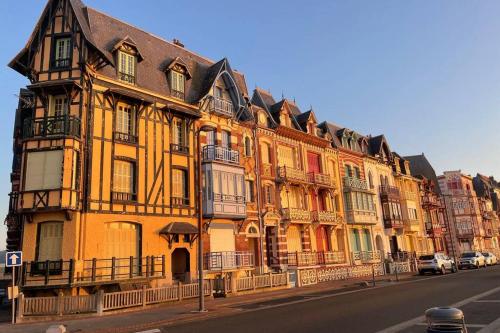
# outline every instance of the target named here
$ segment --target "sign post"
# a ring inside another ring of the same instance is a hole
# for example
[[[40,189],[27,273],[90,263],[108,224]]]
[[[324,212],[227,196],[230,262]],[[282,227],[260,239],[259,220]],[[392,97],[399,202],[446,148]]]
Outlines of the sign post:
[[[12,324],[16,323],[15,322],[15,300],[17,296],[15,282],[16,282],[15,278],[15,274],[16,268],[17,267],[22,265],[22,251],[14,251],[12,252],[6,252],[5,257],[6,267],[11,267],[12,269],[12,282],[11,293],[10,293],[12,297]]]

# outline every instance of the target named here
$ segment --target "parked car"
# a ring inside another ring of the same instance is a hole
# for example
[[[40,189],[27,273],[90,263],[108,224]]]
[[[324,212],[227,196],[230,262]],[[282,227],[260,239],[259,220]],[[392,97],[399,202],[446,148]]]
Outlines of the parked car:
[[[469,268],[473,268],[486,267],[486,263],[485,258],[481,252],[473,251],[469,251],[462,253],[462,254],[459,260],[459,264],[458,265],[459,269]]]
[[[420,256],[418,262],[418,271],[421,276],[427,272],[446,274],[446,271],[455,272],[457,271],[457,266],[453,259],[449,258],[448,256],[443,253],[435,253],[433,254]]]
[[[487,266],[496,265],[497,263],[497,258],[493,253],[489,252],[484,252],[482,253],[485,258],[485,261]]]

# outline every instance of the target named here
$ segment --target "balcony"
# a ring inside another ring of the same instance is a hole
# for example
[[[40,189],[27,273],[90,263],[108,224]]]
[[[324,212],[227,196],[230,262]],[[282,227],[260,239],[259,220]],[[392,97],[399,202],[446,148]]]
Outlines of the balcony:
[[[305,172],[301,170],[290,167],[284,166],[282,166],[278,168],[278,176],[282,181],[293,182],[298,182],[302,183],[307,182],[307,178]]]
[[[421,229],[421,225],[419,220],[417,219],[409,219],[403,221],[404,225],[405,231],[412,232],[419,232]]]
[[[369,263],[380,262],[382,259],[381,252],[377,251],[355,251],[353,252],[352,253],[352,258],[354,262]]]
[[[246,268],[253,268],[255,265],[254,257],[253,253],[249,252],[241,251],[228,251],[224,252],[210,252],[204,254],[204,269],[210,271],[215,271],[234,270]]]
[[[203,162],[219,161],[221,162],[235,164],[239,164],[240,159],[239,152],[235,150],[228,148],[219,146],[211,145],[203,146],[202,155]]]
[[[358,178],[348,177],[344,177],[343,180],[343,186],[345,191],[356,190],[368,191],[368,186],[366,181]]]
[[[311,172],[307,174],[307,176],[308,182],[321,186],[332,187],[333,185],[332,179],[329,175],[320,173]]]
[[[138,141],[138,137],[135,135],[130,133],[126,133],[115,131],[114,134],[114,140],[119,142],[131,144],[137,144]]]
[[[345,253],[342,251],[320,251],[318,252],[291,252],[287,253],[287,262],[288,266],[298,267],[302,267],[323,265],[338,264],[342,264],[346,262]]]
[[[217,193],[212,193],[208,195],[208,200],[203,200],[203,215],[208,218],[224,218],[243,219],[247,217],[245,197],[244,196],[232,195]]]
[[[213,113],[222,116],[231,118],[232,117],[233,117],[234,108],[232,102],[218,97],[213,97],[210,101],[209,110]]]
[[[345,210],[345,215],[347,223],[354,224],[374,225],[377,224],[377,216],[375,211],[349,209]]]
[[[438,223],[427,222],[425,223],[426,233],[430,236],[440,236],[443,234],[443,230],[442,226]]]
[[[136,81],[135,76],[127,73],[119,72],[118,75],[118,77],[120,81],[134,85]]]
[[[379,188],[379,192],[381,197],[384,199],[384,198],[399,199],[401,198],[400,192],[398,188],[394,186],[384,185],[380,185]]]
[[[388,217],[384,216],[384,228],[388,229],[393,228],[403,228],[405,225],[403,218],[400,216],[393,215]]]
[[[80,119],[74,116],[65,115],[61,116],[56,116],[36,118],[29,118],[24,120],[23,129],[23,138],[34,138],[56,136],[72,136],[80,138],[81,124]]]
[[[474,233],[473,229],[457,229],[457,237],[462,238],[472,238],[474,237]]]
[[[312,213],[313,221],[318,222],[321,224],[333,225],[339,223],[337,216],[338,216],[337,213],[330,211],[313,211]]]
[[[123,281],[127,281],[140,280],[165,277],[166,270],[166,266],[165,256],[149,256],[140,258],[136,257],[118,258],[92,259],[79,261],[73,260],[55,260],[24,262],[22,271],[21,284],[23,288],[45,288],[67,286],[83,286],[100,285],[104,283],[115,283]]]
[[[282,209],[282,216],[283,220],[288,221],[292,223],[311,223],[311,212],[307,210],[296,208],[286,208]]]
[[[190,197],[178,197],[172,196],[171,198],[171,202],[172,206],[178,207],[189,206],[190,201],[189,198]]]

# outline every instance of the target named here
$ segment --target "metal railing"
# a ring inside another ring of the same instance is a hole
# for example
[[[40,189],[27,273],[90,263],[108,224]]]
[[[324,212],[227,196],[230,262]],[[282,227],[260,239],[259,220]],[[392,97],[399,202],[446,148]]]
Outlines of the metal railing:
[[[189,146],[183,144],[179,144],[174,143],[170,144],[170,150],[173,152],[185,154],[188,154],[189,152]]]
[[[57,59],[54,59],[53,62],[53,68],[64,68],[69,67],[71,62],[71,58],[61,58]]]
[[[185,93],[181,91],[179,91],[172,89],[171,92],[171,96],[178,99],[184,100],[185,98]]]
[[[35,118],[28,118],[24,120],[23,129],[23,138],[25,138],[55,136],[65,135],[79,137],[81,132],[81,120],[75,116],[64,115],[60,116],[55,116]]]
[[[394,197],[400,197],[400,192],[398,188],[394,186],[384,185],[380,185],[379,187],[379,191],[381,195],[389,196]]]
[[[148,257],[109,258],[99,259],[95,258],[82,261],[82,265],[76,265],[76,261],[72,259],[68,260],[53,260],[24,262],[22,272],[21,281],[22,287],[43,287],[71,285],[92,284],[99,283],[105,281],[115,281],[142,278],[157,278],[165,276],[165,256],[146,256]]]
[[[189,206],[190,202],[189,197],[178,197],[172,196],[171,199],[171,204],[174,206]]]
[[[278,177],[283,180],[293,181],[306,182],[307,178],[305,172],[302,170],[286,166],[280,166],[278,169]]]
[[[232,195],[216,193],[213,193],[213,200],[217,202],[224,202],[241,203],[245,203],[245,197],[240,195]]]
[[[217,97],[213,97],[210,101],[210,112],[216,113],[223,116],[232,117],[234,108],[232,102],[222,98]]]
[[[337,215],[339,215],[335,212],[329,211],[313,211],[312,214],[313,220],[317,222],[324,223],[337,223]]]
[[[345,263],[345,253],[342,251],[312,251],[310,252],[288,252],[286,257],[288,266],[294,266],[298,267],[309,266],[321,265],[332,264],[338,264]]]
[[[310,223],[312,219],[311,216],[311,212],[307,210],[303,209],[295,208],[283,208],[282,211],[282,216],[284,220],[288,220],[298,222],[303,222]]]
[[[136,81],[135,76],[127,73],[119,72],[118,75],[119,80],[130,84],[135,84]]]
[[[115,201],[123,201],[121,202],[135,201],[137,200],[137,196],[136,193],[130,192],[119,192],[113,191],[112,194],[112,200]]]
[[[352,253],[352,257],[353,261],[360,261],[361,263],[365,263],[377,261],[381,261],[382,257],[381,252],[377,251],[353,251]]]
[[[205,145],[202,150],[202,157],[203,161],[220,161],[235,164],[239,164],[240,159],[239,152],[235,150],[225,147],[213,145]]]
[[[362,179],[351,177],[343,177],[343,183],[344,189],[353,189],[364,190],[368,190],[368,186],[366,181]]]
[[[115,131],[114,134],[114,140],[115,140],[128,143],[136,144],[138,141],[138,137],[135,135],[130,133],[126,133]]]
[[[332,184],[332,180],[330,176],[326,174],[321,173],[309,172],[307,175],[308,181],[311,183],[319,185],[331,186]]]
[[[252,267],[255,265],[253,253],[244,251],[225,251],[223,252],[210,252],[204,254],[204,269],[211,271],[218,270],[228,270],[241,268],[248,267]]]

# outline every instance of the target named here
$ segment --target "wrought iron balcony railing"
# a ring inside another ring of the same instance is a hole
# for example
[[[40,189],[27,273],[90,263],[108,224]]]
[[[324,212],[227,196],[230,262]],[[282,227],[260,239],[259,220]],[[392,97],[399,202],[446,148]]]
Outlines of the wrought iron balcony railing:
[[[62,58],[58,59],[54,59],[53,62],[53,68],[57,69],[62,68],[66,68],[70,66],[71,62],[71,58]]]
[[[393,198],[400,198],[400,192],[398,188],[394,186],[384,185],[380,185],[379,187],[379,191],[381,196],[385,196]]]
[[[81,133],[81,121],[78,117],[66,115],[56,116],[34,118],[29,118],[24,120],[23,129],[23,137],[26,138],[55,136],[69,136],[80,137]]]
[[[311,212],[307,210],[303,209],[295,208],[286,208],[282,209],[282,215],[284,220],[287,220],[292,222],[303,223],[311,223]]]
[[[311,172],[307,174],[307,177],[309,182],[314,184],[328,186],[332,186],[332,180],[330,176],[326,174],[320,173]]]
[[[121,72],[118,75],[120,81],[122,81],[130,84],[134,84],[136,83],[136,79],[134,75],[129,74]]]
[[[287,252],[287,266],[295,266],[297,267],[322,265],[333,264],[340,264],[345,263],[346,260],[344,251],[321,251],[317,252]]]
[[[136,193],[130,192],[119,192],[113,191],[112,194],[112,199],[113,201],[124,202],[135,201],[137,200],[137,196]]]
[[[115,140],[132,144],[136,144],[138,141],[138,137],[135,135],[131,133],[126,133],[115,131],[114,134],[114,140]]]
[[[202,158],[204,162],[213,161],[219,161],[234,164],[239,164],[240,160],[239,152],[235,150],[229,148],[213,145],[208,145],[203,147],[202,154]]]
[[[232,117],[234,108],[232,102],[218,97],[213,97],[210,101],[210,112],[216,113],[216,114],[228,117]]]
[[[307,178],[305,172],[302,170],[286,166],[282,166],[278,168],[278,177],[282,180],[291,181],[302,182],[306,182]]]
[[[173,143],[169,146],[171,147],[171,151],[174,152],[184,154],[188,154],[189,152],[189,146],[181,144],[177,144]]]
[[[362,179],[351,177],[344,177],[343,180],[343,184],[344,190],[368,190],[368,186],[366,181]]]
[[[314,211],[312,212],[313,220],[320,223],[330,224],[334,224],[339,222],[337,218],[338,214],[334,212],[330,211]]]

